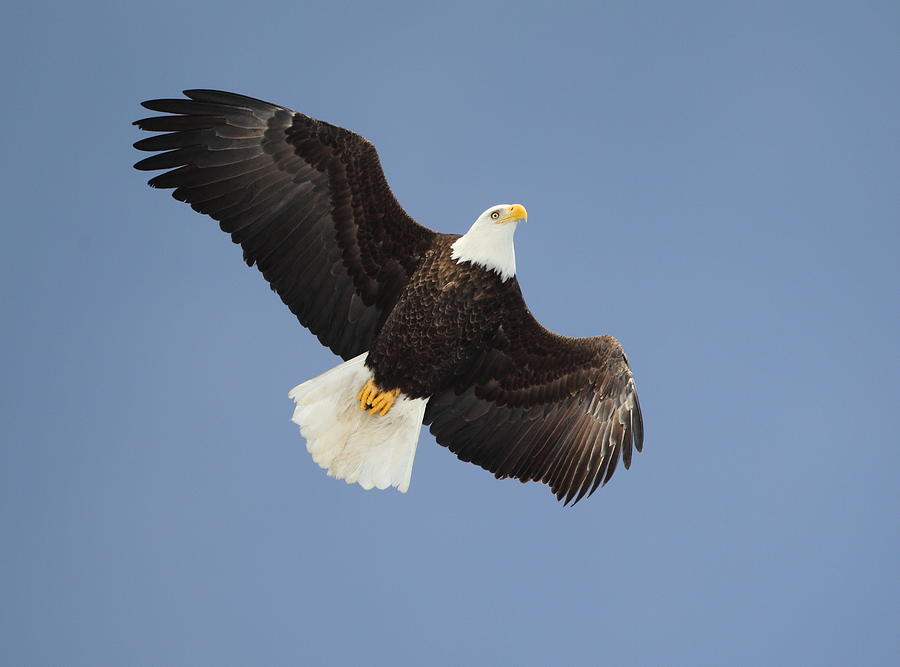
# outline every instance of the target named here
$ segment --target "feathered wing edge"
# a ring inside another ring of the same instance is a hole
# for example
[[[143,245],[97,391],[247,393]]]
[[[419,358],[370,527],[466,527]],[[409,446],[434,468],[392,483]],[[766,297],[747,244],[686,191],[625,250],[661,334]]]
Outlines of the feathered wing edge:
[[[544,329],[527,311],[522,302],[522,308],[464,376],[429,401],[424,420],[439,443],[449,448],[462,460],[474,463],[502,478],[510,477],[547,484],[561,502],[574,504],[610,480],[621,457],[625,469],[631,466],[633,449],[643,450],[643,422],[633,375],[619,342],[611,336],[578,339],[564,337]]]
[[[217,220],[224,231],[243,248],[246,263],[257,266],[285,304],[327,346],[347,360],[366,350],[435,235],[408,216],[391,193],[373,145],[358,134],[273,104],[237,94],[211,90],[187,90],[187,99],[157,99],[142,103],[146,108],[167,114],[135,121],[140,129],[164,133],[136,142],[138,150],[158,152],[134,165],[139,170],[168,170],[148,182],[154,187],[174,189],[173,196]]]

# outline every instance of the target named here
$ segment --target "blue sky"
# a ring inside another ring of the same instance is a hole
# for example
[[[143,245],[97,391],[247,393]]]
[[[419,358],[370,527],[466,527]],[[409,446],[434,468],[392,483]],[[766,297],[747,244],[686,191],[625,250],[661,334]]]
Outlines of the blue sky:
[[[648,665],[893,664],[898,654],[898,342],[899,8],[891,2],[492,4],[233,3],[50,3],[7,9],[0,44],[5,67],[2,139],[4,200],[2,444],[0,451],[0,645],[4,663],[21,665],[572,664]],[[328,478],[312,463],[290,418],[289,388],[337,363],[297,322],[214,223],[145,184],[146,176],[131,169],[140,99],[174,96],[189,87],[223,88],[267,99],[358,131],[376,142],[397,197],[414,217],[437,230],[462,232],[489,204],[518,201],[528,206],[529,220],[517,233],[518,273],[527,301],[544,325],[568,335],[614,334],[623,343],[635,371],[646,423],[646,451],[589,500],[566,510],[542,486],[497,480],[422,436],[409,494],[366,492]]]

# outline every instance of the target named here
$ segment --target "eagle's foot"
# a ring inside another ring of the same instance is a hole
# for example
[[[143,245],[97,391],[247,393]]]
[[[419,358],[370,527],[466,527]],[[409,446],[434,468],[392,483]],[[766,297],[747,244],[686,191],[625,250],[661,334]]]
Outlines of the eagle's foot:
[[[386,415],[394,403],[400,392],[399,388],[388,391],[380,392],[373,379],[370,378],[360,391],[358,395],[361,410],[368,410],[369,414],[374,414],[378,413],[382,416]]]

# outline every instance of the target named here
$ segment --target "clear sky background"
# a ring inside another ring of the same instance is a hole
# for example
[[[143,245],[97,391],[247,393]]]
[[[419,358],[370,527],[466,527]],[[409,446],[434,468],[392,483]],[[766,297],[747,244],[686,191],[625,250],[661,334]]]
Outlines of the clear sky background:
[[[11,665],[521,664],[526,665],[895,665],[900,646],[898,382],[900,205],[900,6],[895,2],[645,2],[394,5],[223,0],[219,2],[63,3],[7,7],[3,20],[2,187],[2,448],[0,452],[0,663]],[[214,223],[145,184],[147,176],[132,169],[141,99],[175,96],[186,87],[220,88],[257,96],[358,131],[376,142],[397,197],[415,218],[438,230],[461,232],[492,203],[522,202],[530,213],[517,235],[519,279],[532,310],[546,326],[569,335],[615,334],[632,360],[646,423],[646,451],[587,502],[565,509],[541,485],[504,481],[457,459],[423,432],[409,493],[369,492],[331,480],[311,460],[290,418],[289,388],[338,362],[292,316]]]

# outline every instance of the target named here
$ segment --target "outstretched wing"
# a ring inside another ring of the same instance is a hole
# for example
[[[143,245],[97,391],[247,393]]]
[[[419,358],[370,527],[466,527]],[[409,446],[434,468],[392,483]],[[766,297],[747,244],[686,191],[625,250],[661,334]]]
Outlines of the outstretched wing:
[[[567,504],[590,494],[612,477],[620,456],[626,469],[630,467],[633,448],[641,451],[643,443],[643,422],[633,377],[622,347],[614,337],[568,338],[544,329],[529,312],[517,290],[517,301],[506,311],[503,323],[487,350],[456,380],[455,385],[430,398],[424,419],[439,443],[451,449],[461,460],[473,462],[500,477],[547,483],[557,498]]]
[[[241,244],[247,265],[256,264],[272,287],[300,321],[337,354],[348,360],[368,348],[435,235],[408,216],[390,191],[373,144],[357,134],[276,105],[245,96],[210,90],[187,90],[187,99],[162,99],[143,102],[145,108],[174,115],[147,118],[133,123],[142,129],[165,133],[138,141],[134,147],[147,151],[164,151],[136,163],[139,170],[172,169],[148,181],[152,187],[175,188],[172,196],[217,220],[235,243]]]

